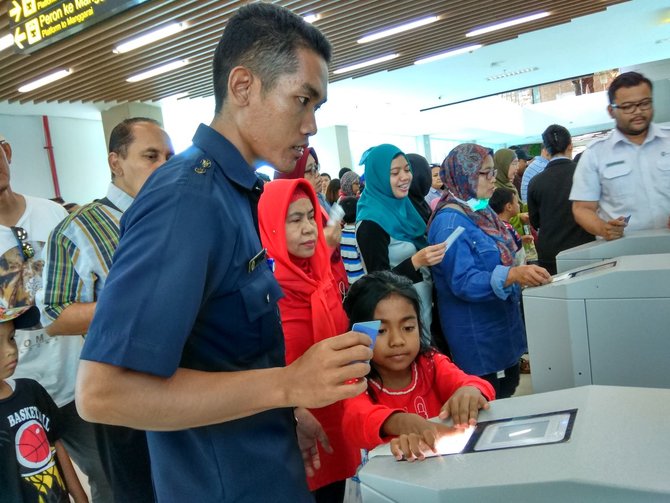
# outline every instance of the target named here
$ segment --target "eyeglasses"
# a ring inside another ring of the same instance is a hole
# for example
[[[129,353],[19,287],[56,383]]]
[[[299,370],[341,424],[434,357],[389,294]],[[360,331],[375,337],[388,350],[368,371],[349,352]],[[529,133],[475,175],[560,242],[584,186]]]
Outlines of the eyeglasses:
[[[639,108],[640,111],[647,111],[651,109],[653,101],[652,99],[646,99],[636,103],[627,103],[619,105],[613,103],[609,105],[613,108],[621,110],[625,114],[631,114],[635,112],[635,110]]]
[[[320,169],[320,168],[319,164],[315,164],[306,169],[305,170],[305,175],[312,174],[318,174]]]
[[[32,259],[35,255],[35,251],[32,245],[25,240],[28,238],[28,233],[24,228],[20,227],[12,226],[11,229],[15,237],[20,245],[21,252],[24,260]]]
[[[484,176],[489,180],[495,178],[497,171],[498,170],[492,169],[491,170],[485,171],[478,171],[479,175]]]

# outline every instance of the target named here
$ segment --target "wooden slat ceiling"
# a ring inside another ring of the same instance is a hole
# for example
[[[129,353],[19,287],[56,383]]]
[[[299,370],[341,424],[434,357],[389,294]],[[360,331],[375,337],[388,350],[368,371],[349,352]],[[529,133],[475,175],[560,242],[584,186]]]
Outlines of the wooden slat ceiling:
[[[0,101],[17,102],[114,102],[153,101],[188,91],[190,98],[211,96],[211,61],[213,52],[227,21],[236,10],[248,2],[217,0],[152,0],[29,55],[16,54],[10,49],[0,52]],[[413,65],[417,59],[474,43],[489,45],[514,38],[521,33],[565,23],[577,17],[601,11],[624,0],[440,0],[290,0],[276,2],[302,15],[316,12],[321,17],[315,24],[327,35],[334,47],[330,82]],[[111,49],[119,43],[163,25],[170,21],[188,22],[188,28],[177,35],[124,54],[114,54]],[[356,40],[362,36],[429,15],[441,16],[436,23],[371,43],[357,44]],[[551,12],[550,17],[474,38],[465,38],[465,32],[503,20],[547,10]],[[188,65],[172,72],[134,83],[125,82],[128,77],[168,62],[188,58]],[[58,69],[68,69],[74,72],[66,78],[28,93],[18,93],[18,87]],[[399,57],[391,61],[346,74],[334,75],[333,70],[390,53],[399,53]],[[0,3],[0,38],[9,32],[8,0]]]

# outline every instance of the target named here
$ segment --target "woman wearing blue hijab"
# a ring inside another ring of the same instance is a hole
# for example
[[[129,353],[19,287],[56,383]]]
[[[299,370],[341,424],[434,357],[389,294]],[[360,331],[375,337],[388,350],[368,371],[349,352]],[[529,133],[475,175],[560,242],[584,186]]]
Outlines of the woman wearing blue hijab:
[[[426,238],[426,224],[414,207],[408,197],[412,176],[411,166],[405,154],[397,147],[387,144],[383,144],[370,149],[364,153],[360,163],[365,165],[365,175],[366,185],[357,206],[357,222],[356,239],[364,266],[367,273],[382,270],[390,270],[411,279],[421,299],[422,307],[421,317],[422,337],[430,343],[430,335],[432,300],[432,281],[429,267],[440,262],[446,250],[446,244],[428,245]]]

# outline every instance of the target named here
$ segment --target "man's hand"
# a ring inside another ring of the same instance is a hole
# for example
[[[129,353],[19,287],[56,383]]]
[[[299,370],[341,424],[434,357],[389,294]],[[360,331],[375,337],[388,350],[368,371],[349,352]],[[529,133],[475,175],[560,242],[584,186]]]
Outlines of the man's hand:
[[[284,386],[288,394],[288,403],[298,407],[319,408],[343,399],[354,397],[366,390],[367,384],[365,377],[370,371],[369,361],[372,357],[371,340],[367,335],[356,332],[347,333],[326,339],[313,345],[299,358],[284,369],[288,379]]]
[[[296,428],[298,441],[301,451],[306,473],[308,477],[312,477],[321,466],[318,446],[320,442],[322,447],[327,453],[332,453],[333,451],[328,438],[320,423],[307,409],[299,407],[294,410],[294,415],[297,422]]]
[[[603,222],[602,230],[600,235],[606,240],[615,240],[621,238],[624,234],[624,230],[627,224],[623,216],[616,219]]]
[[[481,393],[479,389],[473,386],[462,386],[451,396],[443,406],[439,414],[440,419],[452,418],[454,426],[459,426],[466,427],[470,425],[476,426],[479,409],[488,409],[489,405],[487,400]]]

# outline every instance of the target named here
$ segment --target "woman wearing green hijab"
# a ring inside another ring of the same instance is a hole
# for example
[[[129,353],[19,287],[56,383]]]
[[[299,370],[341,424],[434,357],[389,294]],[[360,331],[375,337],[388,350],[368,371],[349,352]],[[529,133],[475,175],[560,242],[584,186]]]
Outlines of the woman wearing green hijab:
[[[366,184],[357,206],[357,223],[356,238],[366,273],[382,270],[390,270],[411,279],[421,299],[422,307],[421,317],[422,337],[430,343],[430,329],[432,318],[432,278],[428,267],[440,263],[447,248],[444,243],[428,246],[426,235],[426,224],[407,197],[412,179],[412,170],[409,160],[399,148],[388,144],[383,144],[365,151],[360,163],[365,165],[365,178]]]
[[[494,162],[494,170],[496,171],[495,188],[505,188],[513,191],[517,197],[521,204],[521,212],[517,215],[511,218],[509,222],[514,228],[520,236],[527,234],[524,230],[524,225],[529,225],[528,209],[526,204],[522,203],[517,190],[512,181],[513,181],[519,166],[516,154],[513,150],[504,148],[496,151],[493,158]]]

